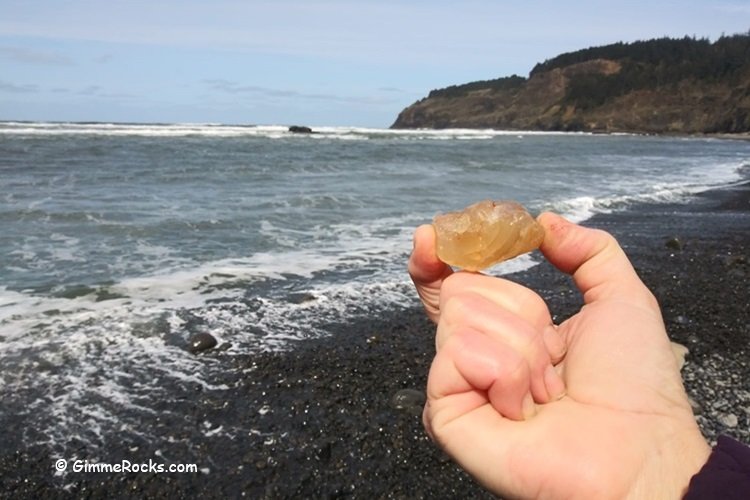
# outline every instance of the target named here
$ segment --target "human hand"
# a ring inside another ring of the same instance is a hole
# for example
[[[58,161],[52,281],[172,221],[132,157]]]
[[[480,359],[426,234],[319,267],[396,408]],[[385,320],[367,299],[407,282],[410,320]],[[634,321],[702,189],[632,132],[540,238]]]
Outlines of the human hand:
[[[585,300],[580,312],[556,327],[543,300],[531,290],[506,280],[472,273],[454,273],[435,256],[434,232],[430,226],[422,226],[415,232],[415,246],[408,268],[430,318],[438,324],[436,338],[437,353],[430,370],[424,419],[428,432],[446,452],[488,489],[505,496],[525,498],[675,498],[683,496],[690,479],[707,460],[710,450],[698,428],[689,405],[656,300],[640,280],[616,241],[607,233],[575,225],[554,214],[544,214],[538,219],[545,229],[545,239],[540,251],[560,270],[572,275]]]

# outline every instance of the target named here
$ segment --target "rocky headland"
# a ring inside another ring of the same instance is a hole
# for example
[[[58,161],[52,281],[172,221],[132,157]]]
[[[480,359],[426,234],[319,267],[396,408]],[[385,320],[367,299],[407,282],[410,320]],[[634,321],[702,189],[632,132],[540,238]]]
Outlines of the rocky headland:
[[[700,134],[742,134],[750,131],[750,34],[721,37],[715,41],[691,38],[675,39],[666,38],[594,47],[560,55],[535,66],[527,78],[518,75],[458,85],[431,91],[428,96],[403,109],[391,128],[481,128],[523,130]]]

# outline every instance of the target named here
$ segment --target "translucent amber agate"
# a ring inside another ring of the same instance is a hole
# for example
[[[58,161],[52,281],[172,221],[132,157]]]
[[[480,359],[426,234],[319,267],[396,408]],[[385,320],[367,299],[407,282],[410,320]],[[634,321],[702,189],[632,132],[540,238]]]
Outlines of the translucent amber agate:
[[[437,255],[444,263],[471,271],[477,271],[538,248],[544,238],[544,230],[526,210],[518,203],[510,201],[499,201],[485,200],[469,206],[461,211],[445,213],[434,217],[433,224],[437,237]]]

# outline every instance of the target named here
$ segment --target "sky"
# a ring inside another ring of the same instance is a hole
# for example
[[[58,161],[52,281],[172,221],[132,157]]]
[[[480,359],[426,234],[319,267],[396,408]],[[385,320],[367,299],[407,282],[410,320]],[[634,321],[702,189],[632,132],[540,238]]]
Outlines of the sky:
[[[662,37],[698,36],[714,40],[723,34],[746,33],[750,27],[750,0],[703,0],[592,1],[388,0],[268,0],[0,0],[0,120],[228,123],[234,124],[389,127],[402,109],[437,88],[516,74],[526,76],[536,63],[566,52],[597,45]]]

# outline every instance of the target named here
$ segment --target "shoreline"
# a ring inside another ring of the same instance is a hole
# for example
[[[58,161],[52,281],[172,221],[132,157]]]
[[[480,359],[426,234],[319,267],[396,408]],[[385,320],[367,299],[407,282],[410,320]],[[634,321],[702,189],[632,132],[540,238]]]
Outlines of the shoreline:
[[[430,131],[453,130],[468,130],[519,133],[558,133],[604,135],[628,135],[662,137],[672,137],[704,139],[708,138],[750,141],[750,131],[733,133],[669,132],[671,131],[655,132],[632,130],[562,130],[540,129],[497,129],[489,127],[426,128],[416,127],[403,127],[381,126],[320,125],[311,127],[315,130],[323,128],[327,129],[332,128],[395,131]],[[182,122],[133,122],[81,121],[50,121],[16,120],[6,119],[0,121],[0,125],[70,125],[95,126],[110,125],[126,127],[152,126],[169,127],[193,126],[254,128],[275,127],[285,130],[290,125],[268,123],[264,124],[242,123],[204,123]]]
[[[714,138],[716,139],[739,140],[750,141],[750,132],[745,132],[741,133],[736,133],[732,134],[726,133],[702,134],[700,134],[696,137]]]
[[[195,463],[205,472],[188,474],[116,473],[69,473],[63,477],[53,475],[54,456],[43,446],[27,446],[22,443],[33,430],[26,430],[23,423],[4,416],[5,432],[0,441],[0,491],[7,496],[175,496],[235,497],[243,492],[250,498],[324,497],[350,495],[357,497],[462,497],[491,498],[428,440],[422,428],[420,399],[433,353],[433,327],[417,307],[410,306],[383,316],[330,326],[330,336],[301,343],[292,352],[234,356],[219,350],[204,353],[228,367],[216,383],[231,387],[225,392],[204,392],[195,387],[174,388],[186,401],[179,409],[168,408],[142,425],[171,437],[168,448],[147,442],[117,442],[117,436],[108,436],[106,456],[68,442],[78,459],[112,463],[120,460]],[[608,230],[617,237],[640,275],[659,300],[670,337],[690,350],[682,373],[688,393],[694,401],[697,421],[711,443],[722,433],[750,444],[750,365],[747,360],[750,335],[747,299],[750,294],[750,182],[746,181],[698,194],[686,204],[641,204],[623,212],[595,215],[583,224]],[[545,263],[506,277],[536,289],[549,304],[557,322],[577,311],[581,301],[567,277]],[[226,433],[214,435],[190,422],[224,426]]]

